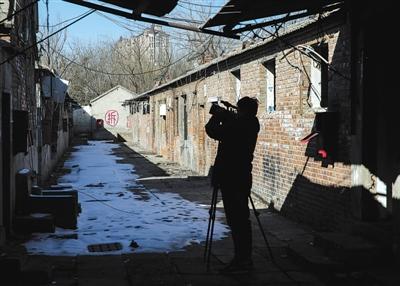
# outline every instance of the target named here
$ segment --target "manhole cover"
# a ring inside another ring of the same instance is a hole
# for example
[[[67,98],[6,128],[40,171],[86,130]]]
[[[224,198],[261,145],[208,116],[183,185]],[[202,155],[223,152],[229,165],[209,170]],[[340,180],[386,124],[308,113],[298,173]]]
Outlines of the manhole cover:
[[[88,248],[89,252],[105,252],[121,250],[122,248],[122,244],[120,243],[106,243],[102,244],[96,244],[88,245]]]

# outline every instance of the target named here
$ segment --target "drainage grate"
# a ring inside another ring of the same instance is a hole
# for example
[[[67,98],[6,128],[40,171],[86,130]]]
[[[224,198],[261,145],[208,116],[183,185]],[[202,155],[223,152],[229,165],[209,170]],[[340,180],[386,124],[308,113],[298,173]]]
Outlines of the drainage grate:
[[[90,253],[91,252],[105,252],[121,250],[122,248],[122,244],[120,243],[105,243],[103,244],[96,244],[88,245],[87,247]]]

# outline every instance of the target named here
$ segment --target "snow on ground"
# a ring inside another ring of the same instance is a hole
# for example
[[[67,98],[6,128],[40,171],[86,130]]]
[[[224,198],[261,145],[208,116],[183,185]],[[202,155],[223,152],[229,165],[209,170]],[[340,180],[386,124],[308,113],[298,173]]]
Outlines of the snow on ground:
[[[95,255],[140,252],[166,252],[179,250],[190,244],[205,241],[209,216],[207,207],[184,199],[177,194],[169,193],[161,193],[156,190],[148,190],[135,181],[138,177],[132,165],[117,163],[120,158],[114,155],[112,149],[117,148],[118,144],[112,144],[106,141],[89,141],[89,145],[83,145],[78,148],[65,163],[65,167],[70,168],[72,173],[63,176],[59,180],[59,185],[70,185],[79,192],[79,200],[83,211],[78,218],[78,229],[72,230],[57,228],[55,234],[34,234],[31,240],[24,245],[30,254],[58,255]],[[89,252],[86,247],[91,244],[110,243],[118,242],[122,244],[122,250],[110,252]],[[214,234],[215,241],[224,237],[228,230],[226,226],[216,220]],[[132,241],[138,242],[139,248],[130,247]]]

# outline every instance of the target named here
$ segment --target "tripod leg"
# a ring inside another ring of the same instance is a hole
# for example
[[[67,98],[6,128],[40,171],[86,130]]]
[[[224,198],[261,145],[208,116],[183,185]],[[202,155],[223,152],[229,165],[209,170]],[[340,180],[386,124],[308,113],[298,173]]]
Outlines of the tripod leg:
[[[212,246],[214,229],[216,213],[216,207],[218,195],[218,189],[215,189],[212,210],[210,220],[211,218],[211,223],[209,239],[207,253],[207,270],[209,270],[210,261]]]
[[[253,200],[250,193],[249,197],[254,213],[255,216],[259,227],[265,242],[272,262],[275,263],[274,260],[274,259],[270,245],[268,241],[265,233],[259,218],[260,213],[256,210]]]
[[[205,248],[204,255],[204,261],[206,261],[208,250],[209,245],[210,233],[212,223],[212,219],[214,210],[214,206],[216,198],[215,199],[215,194],[217,191],[217,189],[215,187],[213,190],[211,203],[210,205],[209,214],[209,218],[207,232]]]

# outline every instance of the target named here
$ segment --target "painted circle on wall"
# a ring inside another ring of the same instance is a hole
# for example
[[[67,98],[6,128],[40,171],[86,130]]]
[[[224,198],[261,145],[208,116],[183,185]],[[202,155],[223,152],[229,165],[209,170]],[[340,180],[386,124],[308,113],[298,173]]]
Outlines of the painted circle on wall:
[[[115,127],[118,123],[119,119],[119,115],[118,111],[114,110],[108,110],[105,115],[105,123],[110,126]]]

